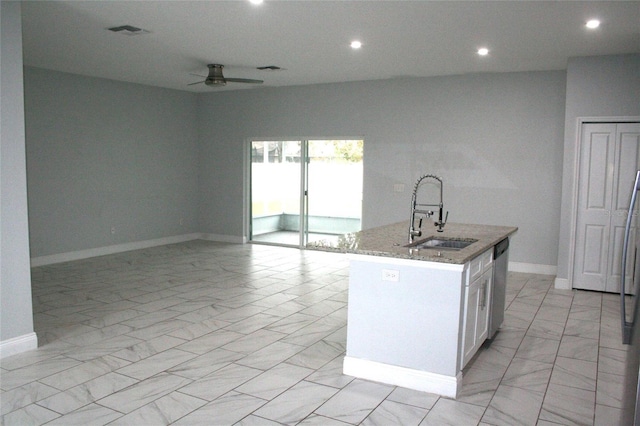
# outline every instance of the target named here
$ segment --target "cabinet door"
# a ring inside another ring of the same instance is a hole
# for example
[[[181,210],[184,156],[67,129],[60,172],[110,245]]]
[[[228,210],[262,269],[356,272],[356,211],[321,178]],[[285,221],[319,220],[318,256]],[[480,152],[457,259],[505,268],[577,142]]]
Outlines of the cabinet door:
[[[489,311],[490,311],[489,307],[491,298],[492,269],[488,269],[478,280],[478,297],[477,320],[475,342],[475,346],[479,347],[486,339],[488,335]]]
[[[480,278],[473,281],[470,285],[465,287],[465,304],[464,327],[462,361],[462,368],[475,353],[476,347],[476,341],[477,331],[476,333],[478,311],[480,299]]]
[[[461,368],[464,368],[468,361],[473,357],[488,335],[488,329],[492,282],[492,269],[490,268],[465,288],[464,334],[463,335],[462,362]]]

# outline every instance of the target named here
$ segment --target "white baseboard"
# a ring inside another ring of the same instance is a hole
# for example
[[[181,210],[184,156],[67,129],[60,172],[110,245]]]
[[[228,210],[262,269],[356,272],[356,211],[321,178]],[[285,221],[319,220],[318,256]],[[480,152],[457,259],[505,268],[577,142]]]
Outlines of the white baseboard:
[[[0,359],[17,354],[31,350],[37,349],[37,335],[33,332],[24,335],[2,341],[0,341]]]
[[[243,244],[247,242],[246,237],[240,237],[231,235],[213,234],[201,234],[201,239],[218,242],[222,242],[239,244]]]
[[[555,279],[554,286],[555,289],[566,290],[571,290],[572,288],[570,284],[568,279],[564,278],[560,278],[556,277]]]
[[[452,398],[456,398],[461,387],[462,373],[460,372],[455,376],[449,376],[391,365],[378,362],[345,356],[343,366],[343,373],[347,375],[392,385],[399,386],[415,390],[432,393]]]
[[[530,273],[546,275],[557,275],[557,266],[553,265],[533,264],[529,263],[513,262],[509,262],[508,266],[508,270],[513,272]]]
[[[31,259],[31,266],[34,267],[83,259],[135,250],[189,241],[202,238],[202,234],[198,233],[187,234],[148,240],[121,244],[102,247],[58,254],[45,256],[35,257]]]

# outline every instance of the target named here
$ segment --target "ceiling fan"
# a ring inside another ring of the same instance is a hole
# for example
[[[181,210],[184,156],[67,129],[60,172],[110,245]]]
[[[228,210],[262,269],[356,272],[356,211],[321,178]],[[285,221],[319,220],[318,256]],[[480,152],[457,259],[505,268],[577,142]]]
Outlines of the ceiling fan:
[[[248,79],[238,78],[230,78],[224,77],[222,71],[225,65],[217,64],[208,64],[209,73],[205,80],[188,84],[192,85],[204,83],[209,86],[225,86],[228,82],[243,83],[258,84],[262,84],[263,80]]]

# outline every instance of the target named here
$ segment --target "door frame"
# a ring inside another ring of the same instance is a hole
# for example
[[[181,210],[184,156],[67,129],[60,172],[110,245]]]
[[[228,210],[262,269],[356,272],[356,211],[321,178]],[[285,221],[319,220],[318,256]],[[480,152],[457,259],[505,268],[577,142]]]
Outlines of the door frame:
[[[308,178],[308,166],[306,165],[308,153],[308,141],[317,140],[366,140],[363,135],[357,136],[332,136],[274,137],[253,137],[245,138],[243,145],[243,212],[243,243],[251,243],[251,223],[252,219],[251,204],[252,193],[251,192],[251,146],[252,142],[257,141],[275,142],[280,141],[302,141],[301,179],[300,206],[301,224],[299,246],[287,246],[292,247],[304,248],[303,242],[306,241],[307,235],[302,235],[308,232],[308,226],[302,226],[302,218],[307,216],[306,211],[308,207],[308,195],[304,192],[307,190]],[[362,178],[363,188],[363,198],[362,203],[364,203],[364,155],[363,157],[363,174]],[[260,243],[267,245],[269,243]],[[360,219],[362,224],[362,216]]]
[[[574,289],[574,271],[576,251],[578,204],[579,187],[581,182],[580,169],[580,162],[582,147],[583,125],[590,123],[629,123],[640,122],[640,116],[613,116],[611,117],[578,117],[577,122],[576,139],[575,144],[576,148],[574,153],[573,166],[574,172],[571,204],[572,208],[571,217],[569,255],[568,273],[567,277],[569,286],[565,287],[556,286],[556,288]]]
[[[252,149],[252,143],[257,141],[264,142],[297,141],[301,141],[301,164],[300,162],[301,173],[305,171],[304,160],[306,157],[306,151],[304,141],[308,139],[297,137],[253,137],[245,139],[243,146],[243,155],[244,159],[243,164],[244,179],[243,186],[243,243],[252,243],[251,234],[252,210],[251,211],[252,189],[251,185],[252,173],[252,159],[251,155]],[[285,247],[301,248],[300,238],[298,246],[289,245]],[[275,245],[279,246],[282,244],[270,243],[265,242],[260,244],[269,245]],[[301,199],[300,205],[300,209],[304,207]],[[300,217],[305,213],[301,209]],[[301,175],[301,181],[306,178]]]

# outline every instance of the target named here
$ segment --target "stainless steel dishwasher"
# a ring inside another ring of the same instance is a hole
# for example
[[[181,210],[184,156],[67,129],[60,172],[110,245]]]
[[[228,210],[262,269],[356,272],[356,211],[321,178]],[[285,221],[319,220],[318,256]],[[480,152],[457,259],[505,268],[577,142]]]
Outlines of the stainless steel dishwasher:
[[[488,338],[493,339],[499,328],[503,324],[506,299],[506,291],[507,273],[508,259],[509,239],[506,238],[497,244],[494,248],[493,281],[492,298],[490,306],[489,321],[489,331]]]

